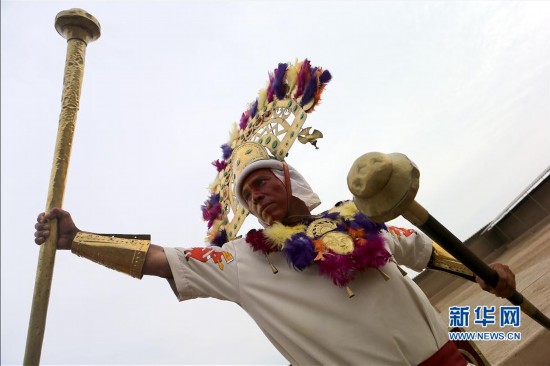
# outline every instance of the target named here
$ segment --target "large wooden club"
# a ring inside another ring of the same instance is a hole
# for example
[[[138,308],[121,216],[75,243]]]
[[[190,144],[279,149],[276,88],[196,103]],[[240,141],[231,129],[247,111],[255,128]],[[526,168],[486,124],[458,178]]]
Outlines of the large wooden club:
[[[55,21],[55,27],[58,33],[67,40],[67,48],[62,97],[62,103],[47,200],[46,211],[62,206],[67,174],[72,143],[79,103],[83,77],[86,45],[100,37],[100,24],[92,15],[81,9],[70,9],[57,14]],[[53,221],[51,225],[49,239],[41,246],[39,256],[29,325],[24,360],[24,365],[38,365],[40,360],[55,258],[57,235],[57,222]]]
[[[415,164],[404,155],[399,153],[387,154],[372,152],[359,157],[352,166],[348,175],[348,185],[358,209],[375,222],[385,222],[393,219],[401,215],[421,230],[488,284],[494,288],[497,284],[499,279],[498,274],[480,259],[454,235],[433,217],[419,204],[414,199],[419,187],[419,171]],[[520,293],[516,291],[508,299],[513,305],[519,305],[523,312],[546,328],[550,330],[550,320]]]

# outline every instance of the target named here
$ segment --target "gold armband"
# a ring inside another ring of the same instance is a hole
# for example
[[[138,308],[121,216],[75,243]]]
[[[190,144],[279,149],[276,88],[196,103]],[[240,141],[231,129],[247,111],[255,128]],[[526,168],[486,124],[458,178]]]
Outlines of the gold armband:
[[[429,269],[442,271],[456,275],[475,282],[475,276],[473,272],[469,270],[466,266],[456,259],[440,246],[434,242],[432,244],[433,248],[431,257],[427,267]]]
[[[128,274],[133,277],[141,279],[143,275],[142,272],[145,259],[150,243],[150,237],[141,235],[101,235],[79,232],[74,239],[71,251],[78,256],[86,258],[112,269]]]

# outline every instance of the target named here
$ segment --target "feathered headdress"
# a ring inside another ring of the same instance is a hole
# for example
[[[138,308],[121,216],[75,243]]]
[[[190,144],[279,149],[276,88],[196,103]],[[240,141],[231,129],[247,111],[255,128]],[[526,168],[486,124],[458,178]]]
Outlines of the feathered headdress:
[[[258,96],[242,114],[238,125],[235,123],[231,132],[229,142],[222,145],[222,159],[212,163],[219,172],[210,187],[210,195],[206,202],[201,206],[204,220],[208,222],[208,233],[206,241],[213,245],[221,246],[226,242],[235,238],[248,213],[246,209],[241,206],[234,193],[234,184],[239,173],[249,164],[254,161],[271,158],[283,161],[297,137],[303,143],[311,142],[316,148],[317,139],[323,136],[317,129],[310,133],[308,128],[302,128],[307,116],[319,102],[325,85],[331,80],[331,74],[320,67],[312,67],[309,60],[305,60],[291,64],[281,63],[269,76],[268,86],[259,92]]]

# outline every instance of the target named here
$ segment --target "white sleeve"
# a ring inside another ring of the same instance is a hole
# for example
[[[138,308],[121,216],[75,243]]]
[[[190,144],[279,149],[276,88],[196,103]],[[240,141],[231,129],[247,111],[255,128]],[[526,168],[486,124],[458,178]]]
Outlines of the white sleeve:
[[[432,240],[424,234],[411,229],[405,229],[392,226],[389,226],[387,232],[385,232],[390,251],[398,263],[406,266],[414,270],[419,271],[423,270],[427,265],[432,253]]]
[[[164,248],[172,272],[173,278],[168,280],[178,299],[182,301],[195,298],[208,297],[238,302],[238,276],[237,261],[234,244],[228,243],[221,248],[217,247],[173,248]]]

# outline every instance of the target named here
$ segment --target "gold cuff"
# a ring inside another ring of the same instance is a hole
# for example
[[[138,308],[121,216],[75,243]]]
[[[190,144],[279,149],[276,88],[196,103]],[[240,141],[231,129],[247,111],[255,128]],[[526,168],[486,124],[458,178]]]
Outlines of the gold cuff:
[[[456,259],[440,246],[434,242],[432,244],[433,248],[431,257],[427,267],[428,269],[444,271],[445,272],[462,277],[468,280],[475,282],[475,276],[473,272],[469,270],[466,266]]]
[[[122,272],[139,279],[143,276],[142,272],[145,259],[150,243],[150,237],[143,239],[146,236],[138,235],[133,236],[127,235],[112,235],[108,236],[79,232],[74,239],[71,251],[78,256],[86,258],[112,269]]]

